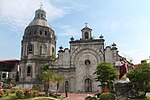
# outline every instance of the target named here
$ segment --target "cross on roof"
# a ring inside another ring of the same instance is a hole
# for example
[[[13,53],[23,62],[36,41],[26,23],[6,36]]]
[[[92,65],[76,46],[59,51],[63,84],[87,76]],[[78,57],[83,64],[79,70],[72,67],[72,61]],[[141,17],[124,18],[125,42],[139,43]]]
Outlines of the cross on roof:
[[[40,6],[41,11],[43,9],[43,5],[41,1]]]
[[[86,28],[87,26],[87,24],[89,23],[85,23]]]

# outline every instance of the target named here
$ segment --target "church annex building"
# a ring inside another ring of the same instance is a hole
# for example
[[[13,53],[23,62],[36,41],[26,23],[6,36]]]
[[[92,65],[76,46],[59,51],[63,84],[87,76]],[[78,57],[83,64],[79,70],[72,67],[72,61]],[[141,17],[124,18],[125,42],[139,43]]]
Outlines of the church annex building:
[[[59,89],[60,92],[62,92],[67,88],[69,92],[94,92],[99,90],[97,86],[101,83],[95,81],[95,75],[92,75],[95,71],[98,64],[104,61],[112,63],[115,67],[115,61],[120,61],[121,57],[118,53],[117,49],[116,44],[113,43],[112,46],[104,46],[105,42],[105,38],[101,35],[98,39],[93,39],[92,36],[92,29],[86,26],[85,27],[81,29],[81,39],[77,40],[75,40],[72,36],[70,39],[69,44],[70,42],[70,47],[68,48],[64,48],[64,50],[62,46],[59,47],[58,56],[53,64],[53,66],[50,66],[50,69],[57,71],[59,75],[63,76],[65,79],[63,84]],[[34,18],[31,22],[25,29],[22,41],[21,42],[21,59],[19,65],[19,73],[20,77],[18,85],[23,88],[25,86],[32,87],[35,83],[36,85],[39,81],[36,76],[39,72],[39,66],[40,66],[47,63],[52,63],[52,59],[55,54],[56,56],[56,40],[55,31],[51,28],[46,19],[46,12],[41,8],[37,10],[36,9]],[[55,88],[55,83],[54,85],[52,88]],[[116,70],[118,70],[117,68],[116,66]]]

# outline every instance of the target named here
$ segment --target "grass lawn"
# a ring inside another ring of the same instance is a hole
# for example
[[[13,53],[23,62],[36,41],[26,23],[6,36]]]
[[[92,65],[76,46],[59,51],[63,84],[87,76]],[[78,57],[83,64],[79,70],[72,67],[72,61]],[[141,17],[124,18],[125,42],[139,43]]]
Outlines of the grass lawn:
[[[150,100],[150,96],[146,96],[146,98],[142,99],[130,99],[133,100]]]
[[[150,96],[148,96],[144,99],[146,100],[150,100]]]
[[[21,100],[67,100],[63,97],[61,97],[57,99],[52,97],[33,97],[35,98],[23,99]],[[16,98],[15,93],[9,93],[9,95],[7,96],[0,97],[0,100],[20,100],[22,99],[17,99],[17,96]]]
[[[15,93],[9,93],[9,95],[8,96],[4,96],[0,98],[0,100],[17,100],[16,95],[15,97]]]

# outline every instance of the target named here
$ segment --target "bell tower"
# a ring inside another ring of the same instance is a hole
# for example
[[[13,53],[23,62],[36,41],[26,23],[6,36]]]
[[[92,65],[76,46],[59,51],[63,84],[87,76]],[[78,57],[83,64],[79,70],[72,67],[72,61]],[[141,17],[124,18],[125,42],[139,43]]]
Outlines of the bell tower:
[[[82,40],[88,40],[92,38],[91,34],[92,35],[91,33],[92,29],[91,30],[88,26],[87,28],[87,23],[85,23],[86,26],[81,30],[82,32]]]
[[[39,72],[39,66],[43,65],[41,64],[51,63],[53,58],[56,54],[56,37],[54,31],[48,23],[46,19],[46,13],[41,6],[38,10],[35,11],[35,16],[33,20],[31,22],[26,28],[24,32],[23,38],[21,42],[21,56],[20,69],[21,73],[20,80],[22,82],[33,82],[37,81],[36,76]]]

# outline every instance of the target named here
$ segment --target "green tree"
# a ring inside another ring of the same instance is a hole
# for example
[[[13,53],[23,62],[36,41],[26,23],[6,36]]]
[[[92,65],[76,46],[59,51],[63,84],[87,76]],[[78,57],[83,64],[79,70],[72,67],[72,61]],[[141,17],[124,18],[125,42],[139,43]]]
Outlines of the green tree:
[[[44,64],[40,66],[39,67],[39,71],[36,77],[38,81],[42,81],[42,79],[41,74],[45,71],[49,70],[49,68],[50,64]]]
[[[60,84],[63,83],[64,79],[65,78],[57,75],[56,74],[55,80],[57,85],[56,94],[57,94]]]
[[[113,87],[111,86],[112,84],[118,77],[117,73],[111,63],[103,62],[99,64],[98,65],[96,71],[94,74],[96,74],[96,81],[100,81],[103,86],[106,85],[108,89],[109,87],[109,89]]]
[[[40,66],[40,71],[42,72],[48,70],[49,70],[49,68],[50,64],[45,64]]]
[[[56,73],[54,71],[50,70],[45,70],[47,71],[43,71],[40,76],[41,76],[41,77],[45,82],[48,86],[46,89],[46,94],[49,95],[48,90],[49,92],[50,88],[51,82],[55,80],[55,77]]]
[[[141,96],[145,97],[147,92],[149,91],[150,77],[150,63],[142,62],[144,63],[139,64],[137,68],[134,70],[132,70],[127,73],[127,76],[130,80],[132,85],[133,83],[134,87],[134,91],[136,91],[135,96],[140,97],[140,96],[143,97]],[[141,93],[142,91],[142,95]]]

